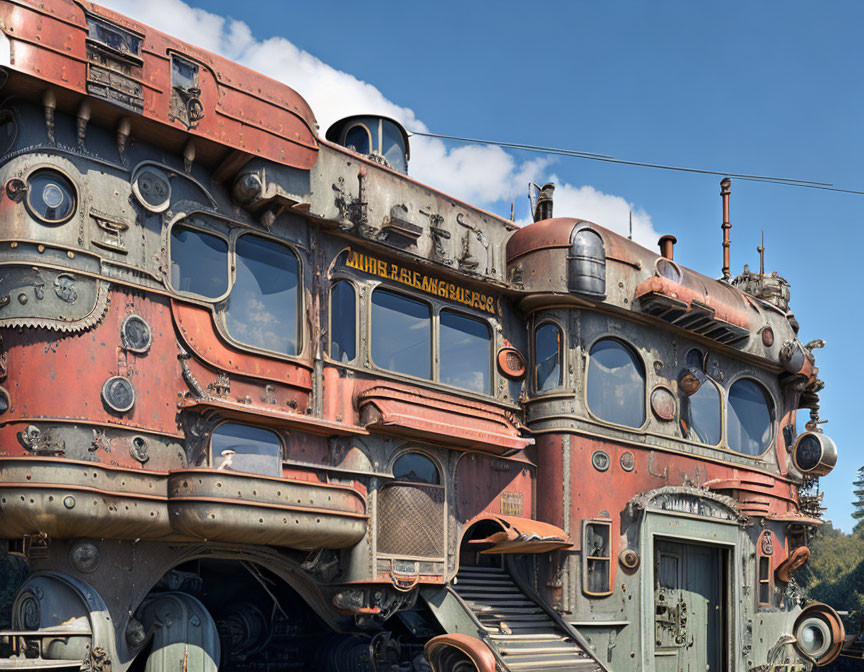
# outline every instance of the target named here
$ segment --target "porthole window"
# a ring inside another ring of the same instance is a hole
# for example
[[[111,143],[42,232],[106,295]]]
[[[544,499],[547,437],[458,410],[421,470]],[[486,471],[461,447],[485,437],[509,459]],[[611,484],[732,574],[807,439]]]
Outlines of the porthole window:
[[[298,286],[300,266],[297,256],[291,249],[272,240],[253,235],[242,235],[235,242],[236,275],[225,313],[225,322],[228,333],[236,340],[246,345],[287,355],[295,355],[299,352],[298,305]]]
[[[587,398],[589,409],[598,417],[605,421],[630,427],[641,427],[645,420],[645,373],[641,362],[633,350],[616,340],[605,339],[595,342],[590,351],[587,379]]]
[[[171,231],[171,285],[176,291],[192,293],[210,299],[214,299],[224,295],[228,289],[228,244],[222,237],[177,224]]]
[[[346,280],[335,282],[331,290],[330,307],[330,358],[345,363],[354,360],[356,355],[356,295],[353,286]]]
[[[773,404],[767,390],[753,379],[743,378],[736,381],[729,389],[727,407],[727,435],[729,448],[738,453],[753,456],[762,455],[770,446],[773,434]]]
[[[379,288],[373,291],[371,305],[371,356],[377,366],[392,371],[427,379],[432,379],[431,347],[432,323],[430,306],[424,302],[412,299],[397,293]]]
[[[27,178],[27,194],[26,201],[28,210],[36,218],[47,224],[57,224],[65,222],[74,214],[76,207],[76,193],[71,181],[58,171],[46,168],[37,170]]]
[[[534,374],[536,391],[540,392],[555,388],[562,384],[562,371],[561,367],[562,351],[562,333],[559,327],[551,322],[540,325],[535,331],[534,338]]]
[[[433,461],[424,455],[417,453],[406,453],[398,458],[394,463],[393,468],[393,472],[394,478],[398,481],[405,482],[424,483],[434,485],[440,485],[440,475],[437,467]]]
[[[492,342],[489,327],[486,322],[468,317],[450,310],[442,310],[440,314],[440,382],[476,392],[488,394],[491,389],[491,379],[490,375]]]
[[[225,423],[220,425],[213,431],[211,439],[211,465],[219,471],[232,471],[271,476],[281,476],[282,454],[281,442],[275,432],[262,428],[233,423]]]

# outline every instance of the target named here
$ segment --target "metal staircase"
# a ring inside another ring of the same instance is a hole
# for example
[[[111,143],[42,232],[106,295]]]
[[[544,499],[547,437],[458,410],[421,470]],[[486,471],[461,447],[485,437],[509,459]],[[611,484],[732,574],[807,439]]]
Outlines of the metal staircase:
[[[523,590],[505,569],[491,567],[462,567],[449,590],[456,599],[446,600],[446,607],[442,600],[438,599],[439,609],[429,603],[447,631],[464,630],[464,615],[459,619],[453,618],[451,628],[447,622],[447,611],[451,614],[458,606],[467,611],[477,630],[477,635],[486,641],[504,668],[514,672],[604,672],[605,668],[588,652],[579,635],[536,597]]]

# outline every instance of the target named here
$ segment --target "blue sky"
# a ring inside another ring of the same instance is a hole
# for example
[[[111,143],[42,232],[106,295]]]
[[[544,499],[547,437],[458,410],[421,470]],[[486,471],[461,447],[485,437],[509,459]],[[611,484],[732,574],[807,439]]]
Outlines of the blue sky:
[[[817,180],[864,191],[862,118],[864,114],[862,86],[864,3],[803,1],[700,3],[682,0],[518,3],[514,2],[351,3],[202,0],[102,1],[107,5],[185,39],[232,57],[290,84],[308,99],[323,126],[343,115],[365,110],[397,115],[410,128],[454,135],[571,148],[629,159]],[[864,456],[855,426],[860,409],[855,389],[862,372],[856,272],[864,265],[864,196],[733,180],[732,193],[732,273],[758,265],[757,245],[764,230],[767,269],[779,271],[792,285],[792,308],[800,321],[802,341],[824,338],[828,346],[818,352],[825,431],[836,440],[840,453],[838,467],[822,481],[828,518],[847,531],[851,529],[851,481]],[[621,231],[632,207],[641,240],[652,244],[657,232],[677,235],[676,260],[705,274],[719,276],[721,262],[719,177],[682,174],[571,159],[544,160],[535,155],[417,140],[412,175],[505,215],[517,196],[517,215],[526,216],[525,189],[528,179],[554,179],[560,185],[555,214],[586,217]]]

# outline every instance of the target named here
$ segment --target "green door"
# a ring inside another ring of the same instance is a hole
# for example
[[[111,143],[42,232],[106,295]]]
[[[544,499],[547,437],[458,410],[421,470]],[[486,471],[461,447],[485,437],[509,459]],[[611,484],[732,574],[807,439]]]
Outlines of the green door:
[[[654,550],[654,563],[655,671],[660,672],[725,672],[726,647],[725,552],[719,548],[705,545],[689,544],[657,539]]]

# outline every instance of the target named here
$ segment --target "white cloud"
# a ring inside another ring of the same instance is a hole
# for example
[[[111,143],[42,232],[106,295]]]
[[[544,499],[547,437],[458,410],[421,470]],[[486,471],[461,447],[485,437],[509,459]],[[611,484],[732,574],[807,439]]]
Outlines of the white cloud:
[[[390,101],[374,86],[328,65],[283,37],[256,40],[247,24],[190,6],[181,0],[102,0],[101,4],[178,38],[222,55],[289,85],[304,97],[314,112],[323,133],[336,120],[353,114],[370,113],[394,117],[410,130],[428,131],[411,109]],[[496,146],[480,145],[456,145],[449,148],[442,140],[413,136],[410,170],[412,177],[455,197],[487,208],[503,204],[506,210],[510,200],[526,195],[528,182],[559,181],[545,172],[553,161],[545,157],[518,162],[513,155]],[[576,187],[565,183],[556,188],[554,210],[557,215],[585,218],[626,235],[629,212],[633,210],[634,240],[653,248],[657,239],[649,215],[621,197],[603,193],[589,186]]]
[[[607,194],[590,186],[576,186],[561,182],[553,175],[551,180],[557,184],[554,194],[554,215],[559,216],[569,216],[587,220],[626,236],[629,232],[630,216],[632,212],[633,240],[642,245],[654,249],[660,236],[655,230],[649,214],[620,196]]]

